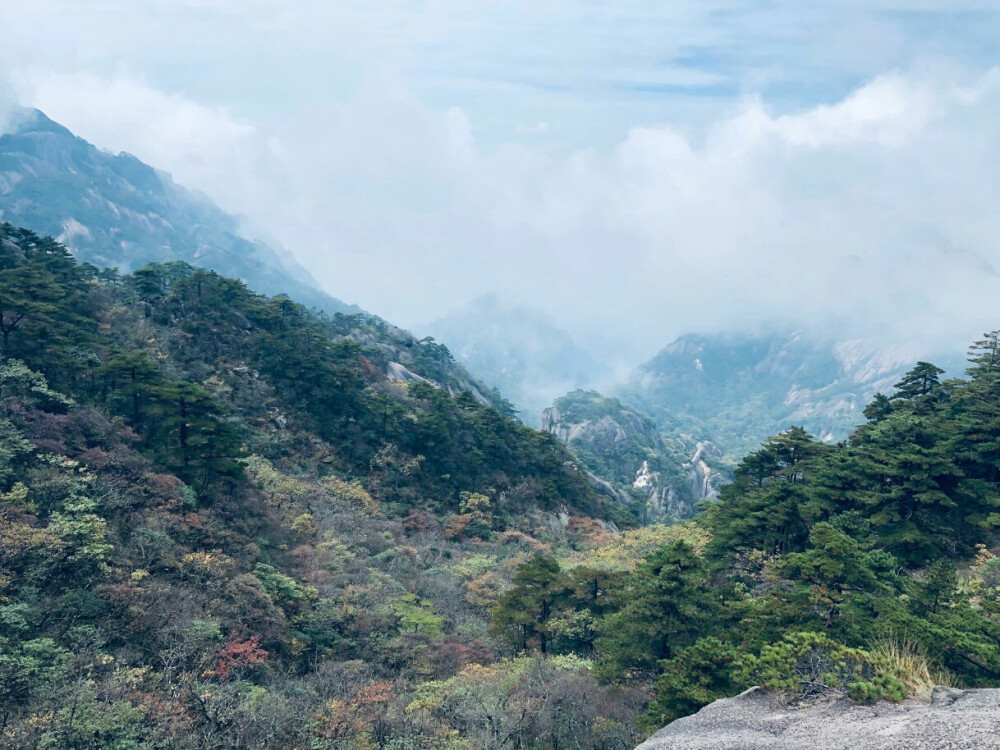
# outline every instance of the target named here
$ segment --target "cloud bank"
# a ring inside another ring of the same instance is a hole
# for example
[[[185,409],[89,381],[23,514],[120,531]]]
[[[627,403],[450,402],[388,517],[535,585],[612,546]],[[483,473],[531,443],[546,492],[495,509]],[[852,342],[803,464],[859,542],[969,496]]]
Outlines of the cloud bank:
[[[681,3],[667,11],[648,3],[522,4],[512,10],[487,1],[466,17],[455,2],[431,3],[418,15],[401,3],[379,14],[349,2],[338,8],[299,0],[283,10],[267,2],[157,0],[146,7],[114,3],[129,34],[107,38],[97,4],[41,0],[0,9],[10,28],[42,24],[43,7],[59,6],[50,60],[12,42],[2,54],[18,96],[103,147],[131,152],[247,217],[248,226],[281,239],[332,293],[407,326],[419,325],[486,293],[540,309],[599,351],[636,361],[685,331],[740,330],[787,322],[846,338],[865,337],[934,349],[960,346],[983,329],[1000,326],[998,171],[1000,156],[1000,73],[975,56],[995,11],[990,3],[863,4],[837,1],[803,9],[800,4]],[[820,90],[796,97],[811,78],[825,82]],[[778,61],[768,68],[754,44]]]

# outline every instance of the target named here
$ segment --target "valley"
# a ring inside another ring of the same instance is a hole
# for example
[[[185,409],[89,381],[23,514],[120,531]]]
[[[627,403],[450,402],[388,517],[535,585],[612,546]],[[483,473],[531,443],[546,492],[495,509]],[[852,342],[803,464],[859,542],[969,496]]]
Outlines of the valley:
[[[1000,674],[1000,335],[996,330],[932,363],[926,352],[811,336],[792,330],[682,335],[622,382],[545,314],[488,297],[416,334],[327,295],[284,250],[240,236],[240,221],[131,156],[102,153],[38,112],[25,111],[0,143],[0,741],[11,749],[220,750],[236,748],[371,750],[605,750],[635,747],[662,726],[754,686],[785,701],[833,700],[864,704],[927,699],[937,686],[994,687]]]

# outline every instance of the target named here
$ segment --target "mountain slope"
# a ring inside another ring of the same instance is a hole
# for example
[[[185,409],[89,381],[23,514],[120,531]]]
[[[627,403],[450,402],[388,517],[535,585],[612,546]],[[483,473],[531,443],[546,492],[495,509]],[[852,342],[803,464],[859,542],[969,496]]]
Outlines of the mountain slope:
[[[180,260],[245,280],[251,288],[266,294],[285,294],[330,313],[360,311],[322,292],[304,268],[287,252],[240,236],[238,219],[223,211],[206,197],[177,186],[170,177],[130,155],[105,152],[84,141],[37,110],[22,110],[13,117],[13,125],[0,138],[0,219],[59,239],[82,261],[127,272],[154,261]]]
[[[637,371],[629,384],[619,390],[618,396],[655,417],[667,434],[680,430],[718,441],[727,453],[740,454],[752,449],[766,437],[798,424],[825,441],[841,440],[863,420],[863,408],[877,392],[887,393],[918,358],[917,353],[900,347],[879,349],[856,341],[837,341],[811,338],[799,332],[780,332],[753,336],[737,334],[689,335],[678,338]],[[962,369],[957,357],[951,356],[939,361],[948,369]]]
[[[235,748],[471,748],[486,746],[487,727],[498,726],[522,747],[625,747],[636,743],[636,697],[627,689],[598,685],[583,660],[515,659],[490,629],[490,610],[520,564],[541,550],[586,548],[611,528],[600,520],[608,510],[559,441],[484,406],[466,389],[453,394],[436,379],[453,371],[441,346],[414,340],[359,316],[325,316],[284,298],[263,298],[232,279],[176,262],[148,266],[128,276],[108,280],[51,240],[4,224],[0,234],[0,746],[14,750],[45,747],[211,750]],[[567,698],[553,707],[554,690]]]
[[[528,308],[504,305],[494,294],[481,298],[427,326],[428,332],[448,346],[458,360],[477,377],[497,388],[514,403],[527,423],[537,426],[542,411],[558,396],[574,389],[591,386],[605,375],[605,370],[588,352],[578,346],[567,332],[558,327],[552,319],[539,311]]]
[[[720,456],[711,441],[669,440],[661,436],[655,422],[648,416],[623,404],[618,400],[593,391],[578,390],[559,398],[542,414],[541,429],[559,437],[586,466],[621,496],[631,497],[637,513],[647,522],[687,518],[693,515],[696,502],[716,499],[718,483],[726,476],[717,466]]]

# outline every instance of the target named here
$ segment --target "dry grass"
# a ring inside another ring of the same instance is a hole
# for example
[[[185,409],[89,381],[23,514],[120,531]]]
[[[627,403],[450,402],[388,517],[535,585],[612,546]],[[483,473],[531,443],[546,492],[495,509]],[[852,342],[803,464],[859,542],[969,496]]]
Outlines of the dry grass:
[[[934,687],[939,685],[955,687],[955,678],[946,670],[936,667],[919,646],[907,639],[888,639],[878,642],[870,651],[871,656],[877,661],[884,664],[897,673],[909,690],[910,696],[918,700],[928,700]]]

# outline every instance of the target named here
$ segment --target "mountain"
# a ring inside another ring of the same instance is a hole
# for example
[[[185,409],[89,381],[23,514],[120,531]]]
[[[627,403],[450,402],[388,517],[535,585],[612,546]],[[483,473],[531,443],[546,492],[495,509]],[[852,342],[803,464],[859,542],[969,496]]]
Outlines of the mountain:
[[[455,362],[446,348],[418,340],[410,333],[325,294],[287,251],[239,236],[239,219],[222,211],[207,198],[175,184],[169,175],[151,168],[127,153],[112,154],[92,146],[37,110],[21,110],[6,134],[0,135],[0,221],[15,222],[65,243],[79,261],[130,273],[148,264],[157,265],[156,274],[170,276],[169,264],[177,261],[213,270],[243,280],[251,289],[266,294],[285,294],[306,305],[333,314],[344,314],[340,335],[378,352],[385,374],[391,381],[410,382],[426,379],[412,370],[431,372],[435,382],[453,393],[468,391],[480,402],[510,412],[510,405],[495,390],[477,381]]]
[[[638,743],[636,691],[598,683],[584,658],[544,660],[516,654],[492,628],[491,611],[524,562],[543,552],[582,553],[618,535],[612,522],[628,516],[593,490],[582,469],[554,436],[527,428],[446,381],[460,371],[443,347],[364,316],[326,315],[282,297],[261,297],[236,280],[177,261],[146,266],[133,274],[113,278],[77,261],[53,239],[0,223],[0,745],[15,750],[43,747],[204,750],[240,748],[434,748],[464,750],[490,746],[497,731],[519,747],[627,747]]]
[[[751,335],[733,333],[681,336],[639,368],[628,384],[616,391],[620,398],[653,416],[668,435],[678,430],[717,441],[726,453],[739,454],[752,449],[768,436],[797,424],[826,442],[841,440],[863,420],[863,408],[877,392],[888,393],[919,357],[916,351],[902,347],[879,348],[859,341],[840,341],[810,337],[798,331]],[[947,370],[961,372],[963,360],[952,354],[939,361]]]
[[[633,481],[648,477],[668,443],[636,408],[593,392],[573,393],[546,416],[552,433],[532,430],[447,380],[463,372],[440,343],[411,337],[370,316],[327,315],[184,262],[154,263],[122,277],[101,273],[49,238],[2,223],[0,237],[0,734],[10,750],[46,747],[206,750],[303,747],[354,750],[634,747],[649,730],[756,684],[786,704],[821,696],[897,703],[943,679],[971,688],[996,685],[1000,671],[1000,460],[1000,330],[975,343],[968,380],[941,380],[939,369],[922,362],[841,444],[818,442],[798,428],[774,436],[741,461],[713,504],[692,521],[636,527],[618,499],[604,498],[557,434],[615,479],[628,484],[627,462],[650,464]]]
[[[448,346],[458,360],[474,375],[502,392],[519,410],[525,423],[538,425],[542,410],[551,404],[554,398],[571,390],[590,386],[608,375],[606,369],[548,316],[531,308],[505,305],[495,294],[480,298],[427,326],[428,333]]]
[[[695,503],[717,498],[717,484],[725,478],[725,470],[720,468],[718,451],[710,441],[668,440],[661,436],[655,422],[648,416],[598,392],[577,390],[558,399],[541,416],[541,429],[558,436],[593,474],[593,482],[608,494],[627,500],[631,498],[640,516],[648,522],[688,518],[693,515]]]
[[[25,109],[16,113],[6,133],[0,135],[0,219],[59,239],[82,261],[127,272],[154,261],[180,260],[245,280],[251,288],[266,294],[287,294],[298,301],[330,313],[360,311],[326,294],[287,251],[240,235],[240,219],[224,212],[205,196],[180,187],[168,176],[126,153],[114,154],[98,149],[36,110]]]

